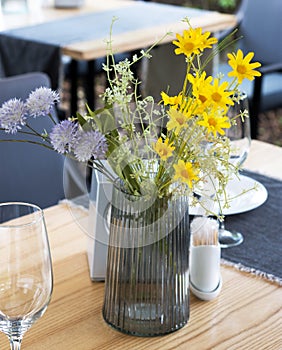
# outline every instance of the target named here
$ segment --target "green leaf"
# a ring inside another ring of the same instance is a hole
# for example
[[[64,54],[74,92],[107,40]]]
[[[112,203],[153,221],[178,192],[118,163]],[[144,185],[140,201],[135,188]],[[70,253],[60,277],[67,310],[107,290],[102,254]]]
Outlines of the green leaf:
[[[98,109],[94,111],[91,110],[87,104],[86,106],[88,114],[88,115],[95,123],[100,132],[105,135],[111,131],[116,129],[116,123],[115,118],[111,112],[110,113],[110,109],[113,107],[110,105],[106,105],[105,107]]]
[[[100,114],[100,121],[102,124],[102,128],[101,132],[104,134],[108,133],[117,129],[115,117],[109,110],[105,110],[104,112]]]
[[[87,120],[78,112],[77,111],[76,115],[78,122],[81,126],[82,126],[87,123]]]

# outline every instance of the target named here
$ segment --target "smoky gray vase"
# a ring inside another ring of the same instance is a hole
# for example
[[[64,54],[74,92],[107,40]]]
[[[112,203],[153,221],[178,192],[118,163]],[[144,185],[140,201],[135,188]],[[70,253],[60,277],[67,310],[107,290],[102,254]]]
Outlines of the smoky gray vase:
[[[111,209],[110,230],[103,311],[103,316],[106,322],[119,331],[136,336],[156,336],[168,334],[181,328],[188,322],[189,316],[189,247],[190,239],[189,224],[188,199],[185,195],[175,199],[168,197],[160,198],[132,196],[114,185]]]

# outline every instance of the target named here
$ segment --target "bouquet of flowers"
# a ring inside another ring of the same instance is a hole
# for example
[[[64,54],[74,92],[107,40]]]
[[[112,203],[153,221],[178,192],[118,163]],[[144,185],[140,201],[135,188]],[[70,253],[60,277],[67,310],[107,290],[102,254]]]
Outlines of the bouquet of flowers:
[[[234,78],[231,84],[225,81],[222,75],[216,77],[208,76],[205,70],[206,65],[213,57],[218,48],[216,39],[209,32],[203,33],[201,28],[192,28],[186,18],[188,28],[181,34],[177,34],[174,41],[176,55],[183,55],[188,69],[184,72],[183,87],[177,96],[170,96],[169,91],[160,93],[160,101],[155,102],[151,96],[142,97],[137,93],[140,82],[132,73],[132,66],[144,58],[150,58],[151,48],[133,57],[132,62],[127,59],[119,63],[115,62],[110,38],[108,42],[107,62],[104,66],[108,81],[108,86],[102,95],[105,107],[92,111],[88,106],[85,115],[79,114],[61,122],[54,121],[54,126],[50,133],[30,129],[29,118],[46,116],[52,118],[51,109],[59,100],[59,94],[51,89],[41,87],[31,93],[26,102],[14,98],[4,103],[0,109],[0,128],[11,134],[24,132],[22,126],[28,128],[30,133],[38,138],[37,143],[83,162],[104,174],[112,181],[119,177],[128,193],[138,196],[154,193],[160,198],[195,191],[196,187],[210,179],[214,181],[217,193],[223,192],[230,176],[238,171],[229,161],[230,147],[229,140],[225,135],[225,130],[236,122],[236,118],[230,120],[227,114],[229,108],[240,100],[241,94],[239,88],[244,78],[252,80],[261,74],[255,70],[261,65],[257,62],[251,63],[254,53],[251,52],[244,56],[241,50],[228,54],[230,69],[229,76]],[[213,48],[211,55],[202,63],[204,50]],[[242,111],[238,118],[247,118],[247,111]],[[105,159],[111,167],[112,171],[108,171],[105,165]]]

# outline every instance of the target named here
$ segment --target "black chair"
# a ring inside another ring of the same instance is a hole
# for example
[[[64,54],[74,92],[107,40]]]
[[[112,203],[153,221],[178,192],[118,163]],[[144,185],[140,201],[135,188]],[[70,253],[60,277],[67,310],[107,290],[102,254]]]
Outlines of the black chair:
[[[278,108],[282,106],[282,53],[281,36],[282,0],[242,0],[241,4],[236,15],[238,22],[238,27],[239,31],[235,35],[243,37],[238,42],[238,47],[241,47],[244,53],[251,51],[255,52],[254,60],[260,62],[263,66],[259,69],[262,74],[261,78],[257,76],[253,82],[246,79],[243,81],[242,88],[248,95],[250,108],[251,134],[252,138],[256,139],[258,135],[258,115],[262,112]],[[215,67],[218,72],[224,73],[227,79],[227,73],[231,68],[225,63]],[[233,30],[222,33],[218,36],[221,41],[225,36]]]
[[[51,150],[34,144],[18,142],[1,142],[2,140],[15,139],[25,139],[30,138],[23,134],[19,134],[11,135],[0,129],[0,202],[15,201],[22,201],[36,204],[43,208],[56,204],[65,197],[64,192],[63,179],[64,157]],[[31,91],[41,86],[50,87],[50,81],[48,76],[43,73],[36,72],[0,79],[0,106],[9,99],[15,97],[25,100]],[[49,117],[39,117],[35,119],[31,118],[30,123],[37,130],[42,132],[45,130],[49,131],[53,125]],[[56,113],[53,117],[56,118]]]

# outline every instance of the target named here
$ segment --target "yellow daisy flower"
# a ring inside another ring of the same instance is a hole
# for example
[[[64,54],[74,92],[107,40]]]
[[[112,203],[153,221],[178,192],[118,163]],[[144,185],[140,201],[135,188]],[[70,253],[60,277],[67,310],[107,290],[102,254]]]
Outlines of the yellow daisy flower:
[[[212,45],[216,44],[218,41],[218,39],[214,37],[209,38],[209,37],[211,33],[209,32],[205,32],[202,36],[202,44],[200,48],[202,51],[207,48],[212,48]]]
[[[226,55],[229,59],[228,63],[233,70],[234,71],[228,72],[228,76],[232,77],[236,77],[238,79],[238,83],[241,84],[243,80],[243,79],[254,80],[254,77],[259,76],[261,76],[261,73],[255,70],[257,68],[261,66],[260,62],[256,62],[250,63],[254,56],[254,52],[250,52],[244,57],[242,50],[238,49],[237,53],[230,53]]]
[[[180,132],[182,128],[186,126],[186,123],[189,118],[187,115],[173,108],[170,108],[169,112],[168,110],[169,121],[168,121],[166,126],[168,131],[175,129],[174,130],[174,131],[177,136]]]
[[[159,138],[153,147],[157,154],[160,156],[161,160],[166,160],[170,157],[171,157],[175,148],[173,145],[172,147],[170,143],[169,145],[169,140],[168,138],[163,142],[162,138]]]
[[[186,162],[186,164],[183,160],[179,160],[177,164],[173,165],[175,171],[174,180],[183,182],[184,183],[188,184],[189,188],[192,188],[192,182],[195,181],[199,180],[199,177],[197,176],[198,172],[198,170],[193,168],[193,166],[191,162]]]
[[[179,34],[175,34],[178,41],[174,40],[172,43],[179,47],[175,51],[176,54],[183,54],[188,57],[194,54],[198,54],[206,48],[211,48],[213,44],[217,43],[217,39],[213,37],[209,38],[211,32],[206,32],[202,35],[202,28],[191,28],[188,30],[183,30],[183,37]]]
[[[205,126],[203,127],[207,128],[208,133],[213,133],[214,137],[216,137],[217,132],[221,135],[225,134],[224,128],[230,128],[231,126],[230,122],[228,117],[217,116],[214,114],[209,113],[209,115],[205,111],[202,116],[203,116],[203,120],[199,121],[198,120],[198,125]]]
[[[201,105],[204,107],[210,103],[211,87],[211,83],[213,78],[210,76],[206,77],[206,72],[203,72],[200,76],[198,72],[197,73],[194,77],[192,74],[188,74],[187,78],[190,83],[191,83],[192,87],[192,92],[194,96],[195,96],[199,103]]]
[[[179,47],[175,50],[175,54],[180,55],[178,54],[183,54],[187,56],[188,57],[192,55],[193,54],[199,54],[202,43],[202,41],[201,28],[197,28],[195,29],[191,28],[188,30],[184,30],[183,32],[183,36],[179,35],[181,34],[176,34],[176,39],[177,37],[178,41],[174,40],[173,44]]]
[[[182,100],[182,93],[180,93],[176,96],[168,96],[165,92],[161,92],[162,102],[163,100],[164,105],[167,105],[176,106],[180,104]]]
[[[225,110],[228,105],[234,105],[234,103],[230,97],[232,94],[233,96],[234,91],[226,91],[227,87],[228,89],[229,83],[227,82],[223,82],[220,86],[219,83],[219,79],[214,79],[213,85],[211,87],[211,99],[212,103],[219,107],[223,108]]]

